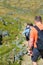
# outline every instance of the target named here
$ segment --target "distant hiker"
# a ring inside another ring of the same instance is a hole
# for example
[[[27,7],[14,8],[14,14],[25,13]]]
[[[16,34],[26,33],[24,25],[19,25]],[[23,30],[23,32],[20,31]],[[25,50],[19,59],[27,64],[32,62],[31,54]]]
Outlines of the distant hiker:
[[[30,29],[31,31],[30,26],[34,26],[33,25],[32,23],[29,24],[28,22],[25,29],[23,32],[23,35],[24,33],[26,38],[27,42],[29,39]]]
[[[43,57],[43,27],[42,20],[41,16],[36,16],[35,19],[35,26],[31,28],[30,34],[29,43],[28,42],[29,47],[28,52],[30,52],[31,59],[33,63],[33,65],[37,65],[37,61],[39,56],[41,56],[42,59]]]
[[[0,31],[0,45],[2,45],[2,31]]]

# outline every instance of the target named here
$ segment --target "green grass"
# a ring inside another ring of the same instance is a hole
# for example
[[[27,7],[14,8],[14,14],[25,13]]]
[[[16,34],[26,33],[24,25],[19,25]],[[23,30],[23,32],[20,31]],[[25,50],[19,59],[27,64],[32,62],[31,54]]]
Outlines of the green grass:
[[[0,20],[0,30],[5,31],[7,30],[9,32],[10,36],[5,36],[5,37],[3,37],[3,41],[2,42],[3,42],[3,45],[2,46],[0,46],[0,65],[20,65],[19,61],[20,62],[20,60],[14,62],[14,63],[12,63],[13,62],[13,59],[11,59],[9,58],[9,56],[11,57],[12,55],[14,59],[14,53],[15,55],[18,54],[18,52],[20,52],[21,50],[23,50],[24,47],[21,49],[21,48],[20,49],[18,45],[20,45],[21,44],[22,47],[23,41],[25,41],[25,39],[23,38],[22,35],[19,33],[22,32],[25,26],[26,26],[26,24],[28,21],[29,23],[32,22],[33,24],[34,18],[36,15],[41,15],[42,16],[42,20],[43,20],[43,0],[0,0],[0,17],[2,17],[3,20],[6,22],[7,22],[7,25],[3,25],[3,21],[2,20]],[[30,56],[28,60],[30,61],[30,64],[28,63],[26,65],[28,65],[28,64],[31,65]],[[39,65],[42,65],[42,60],[39,61],[40,62]],[[12,51],[13,49],[16,49],[16,51]],[[27,61],[24,60],[23,63]],[[27,60],[27,57],[26,57],[26,60]],[[25,59],[24,57],[23,59]],[[10,60],[12,60],[12,62]],[[12,42],[14,42],[12,43]],[[19,43],[17,44],[17,43]],[[9,60],[10,59],[10,60]],[[23,65],[24,65],[24,64]]]

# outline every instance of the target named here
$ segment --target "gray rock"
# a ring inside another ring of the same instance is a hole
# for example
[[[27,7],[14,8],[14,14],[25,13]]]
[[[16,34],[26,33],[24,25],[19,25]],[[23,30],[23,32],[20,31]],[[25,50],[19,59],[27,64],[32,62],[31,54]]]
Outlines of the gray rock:
[[[14,24],[14,22],[10,22],[10,24]]]
[[[14,18],[14,20],[19,21],[19,20],[18,16],[17,18]]]
[[[2,35],[5,36],[9,36],[9,32],[7,31],[3,31]]]
[[[8,23],[7,22],[3,22],[3,25],[8,25]]]

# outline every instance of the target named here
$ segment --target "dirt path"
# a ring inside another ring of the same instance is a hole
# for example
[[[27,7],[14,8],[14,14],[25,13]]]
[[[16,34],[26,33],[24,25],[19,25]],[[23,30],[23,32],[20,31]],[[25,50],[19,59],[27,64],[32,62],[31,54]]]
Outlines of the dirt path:
[[[32,65],[31,57],[29,56],[27,55],[29,54],[27,54],[23,56],[23,60],[21,65]],[[38,62],[38,65],[43,65],[43,60],[41,58]],[[27,46],[28,46],[28,42],[26,41],[22,42]]]
[[[31,65],[32,63],[29,56],[27,55],[26,54],[23,58],[22,64],[20,65]]]
[[[24,55],[23,60],[21,65],[32,65],[32,62],[30,56],[26,55]],[[43,65],[43,60],[41,58],[38,62],[38,65]]]

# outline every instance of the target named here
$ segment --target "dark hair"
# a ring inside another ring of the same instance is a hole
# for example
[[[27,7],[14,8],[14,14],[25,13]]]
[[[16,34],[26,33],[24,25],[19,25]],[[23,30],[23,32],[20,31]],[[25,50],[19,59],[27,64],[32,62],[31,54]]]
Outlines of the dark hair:
[[[41,16],[35,16],[35,20],[38,22],[42,22],[42,20]]]
[[[27,25],[32,26],[34,25],[31,23],[27,23]]]

